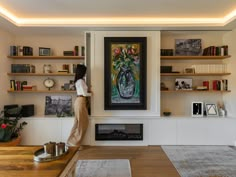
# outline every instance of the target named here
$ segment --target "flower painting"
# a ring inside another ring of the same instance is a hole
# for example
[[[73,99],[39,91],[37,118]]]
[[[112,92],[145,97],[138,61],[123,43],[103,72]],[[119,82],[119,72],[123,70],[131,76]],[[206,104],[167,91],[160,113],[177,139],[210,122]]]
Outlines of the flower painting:
[[[146,53],[146,38],[140,37],[117,37],[113,38],[106,37],[105,40],[105,96],[105,109],[146,109]]]

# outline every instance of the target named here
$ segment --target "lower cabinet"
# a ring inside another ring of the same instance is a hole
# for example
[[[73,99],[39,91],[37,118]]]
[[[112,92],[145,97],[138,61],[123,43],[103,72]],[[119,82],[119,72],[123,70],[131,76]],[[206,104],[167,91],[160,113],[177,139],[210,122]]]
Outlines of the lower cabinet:
[[[158,117],[156,118],[143,118],[138,120],[134,118],[130,119],[118,118],[106,118],[102,119],[90,118],[89,125],[86,135],[82,144],[84,145],[103,146],[111,145],[114,146],[128,146],[126,145],[135,146],[158,145],[235,145],[236,141],[236,118],[183,118],[172,117],[170,118],[162,118]],[[42,145],[47,142],[51,141],[58,142],[66,142],[74,122],[74,118],[24,118],[20,121],[25,121],[28,123],[22,131],[22,145]],[[144,138],[142,142],[126,141],[107,141],[103,142],[95,141],[95,123],[138,123],[142,122],[144,126],[143,130],[144,134]]]
[[[71,130],[72,126],[73,126],[74,118],[24,118],[20,121],[25,121],[29,124],[24,127],[24,128],[22,132],[22,138],[21,145],[42,145],[49,141],[58,142],[66,142]],[[89,127],[84,140],[83,144],[90,144],[90,127]]]
[[[158,119],[150,121],[149,130],[149,145],[234,145],[236,142],[236,118],[193,118],[190,117],[186,118],[168,118]]]

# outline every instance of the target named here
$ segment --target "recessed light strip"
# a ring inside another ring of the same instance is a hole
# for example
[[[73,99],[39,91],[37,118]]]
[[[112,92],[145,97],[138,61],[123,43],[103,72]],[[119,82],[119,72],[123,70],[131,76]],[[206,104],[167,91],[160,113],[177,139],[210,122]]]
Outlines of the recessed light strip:
[[[236,19],[236,9],[227,15],[223,18],[140,18],[136,17],[132,18],[19,18],[15,16],[4,8],[0,7],[0,15],[8,20],[17,26],[97,26],[95,27],[102,26],[127,26],[125,27],[134,26],[159,26],[163,25],[170,26],[223,26],[232,21]]]

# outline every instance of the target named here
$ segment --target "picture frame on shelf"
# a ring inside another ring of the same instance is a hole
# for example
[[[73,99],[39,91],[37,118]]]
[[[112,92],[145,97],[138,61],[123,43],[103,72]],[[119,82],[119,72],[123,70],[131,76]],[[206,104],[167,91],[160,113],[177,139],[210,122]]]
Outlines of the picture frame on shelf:
[[[39,48],[39,56],[50,56],[51,54],[51,49],[50,48],[40,47]]]
[[[105,100],[104,109],[107,110],[146,110],[146,78],[147,49],[147,37],[104,37],[104,52],[105,56],[104,69],[105,67],[104,74],[104,102]]]
[[[206,116],[207,115],[209,117],[218,117],[219,116],[218,109],[217,105],[213,103],[205,103]]]
[[[195,72],[195,68],[189,67],[190,68],[185,68],[184,71],[184,73],[189,74],[194,74]]]
[[[62,117],[71,115],[72,111],[72,97],[70,96],[66,96],[62,95],[64,96],[46,96],[45,99],[45,115],[55,115],[59,117]]]
[[[203,117],[204,115],[204,105],[203,107],[204,103],[202,102],[194,101],[193,103],[192,101],[191,108],[191,113],[192,117]]]
[[[188,78],[176,78],[175,83],[175,89],[178,90],[192,90],[192,79]]]
[[[197,56],[202,55],[202,48],[201,39],[175,39],[175,55],[180,56]]]

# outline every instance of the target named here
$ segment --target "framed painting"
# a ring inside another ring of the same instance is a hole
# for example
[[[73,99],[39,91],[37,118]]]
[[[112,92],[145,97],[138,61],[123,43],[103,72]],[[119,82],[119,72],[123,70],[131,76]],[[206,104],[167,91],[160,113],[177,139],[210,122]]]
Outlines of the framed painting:
[[[104,109],[107,110],[146,110],[146,78],[147,48],[147,41],[146,37],[104,37],[104,53],[105,57],[104,72],[104,102],[105,100]]]

